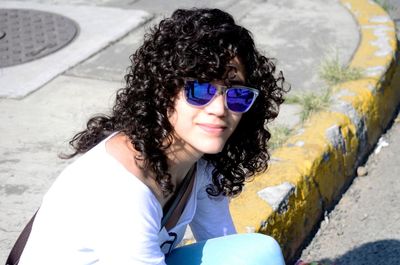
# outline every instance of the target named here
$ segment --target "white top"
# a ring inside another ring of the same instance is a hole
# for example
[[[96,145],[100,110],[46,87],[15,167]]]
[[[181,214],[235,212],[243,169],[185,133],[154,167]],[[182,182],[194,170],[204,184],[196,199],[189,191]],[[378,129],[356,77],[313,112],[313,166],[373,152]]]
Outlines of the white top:
[[[79,158],[62,172],[45,196],[35,219],[30,236],[20,261],[19,265],[39,264],[43,265],[66,264],[70,265],[97,264],[121,265],[126,264],[164,264],[164,254],[175,247],[182,239],[187,226],[189,223],[197,241],[235,233],[235,229],[229,212],[228,199],[222,196],[216,199],[209,198],[204,188],[210,183],[212,168],[203,160],[198,161],[194,187],[183,213],[175,227],[168,231],[160,226],[163,213],[161,205],[148,187],[128,171],[113,157],[106,152],[104,140]]]

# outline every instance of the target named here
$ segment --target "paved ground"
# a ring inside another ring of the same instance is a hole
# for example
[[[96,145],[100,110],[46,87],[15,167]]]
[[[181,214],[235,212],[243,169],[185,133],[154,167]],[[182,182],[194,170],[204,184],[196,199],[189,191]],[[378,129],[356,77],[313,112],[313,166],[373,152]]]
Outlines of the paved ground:
[[[25,8],[31,4],[41,4],[50,9],[62,4],[87,9],[87,16],[98,14],[100,7],[105,12],[112,8],[123,9],[127,11],[135,9],[147,11],[150,15],[147,21],[139,26],[132,25],[124,37],[115,36],[103,47],[87,44],[92,49],[90,57],[79,64],[69,66],[69,70],[59,73],[55,78],[24,97],[16,99],[3,97],[0,101],[0,198],[0,264],[4,261],[9,249],[25,224],[40,204],[43,195],[65,165],[71,162],[58,159],[57,154],[66,150],[67,141],[74,133],[82,128],[87,118],[95,113],[107,111],[113,100],[113,92],[122,85],[122,78],[129,63],[128,56],[138,47],[146,28],[168,15],[177,7],[186,7],[199,6],[199,1],[99,0],[95,1],[83,0],[72,1],[62,0],[35,1],[0,1],[0,8],[6,4]],[[237,20],[252,31],[257,43],[266,55],[278,58],[278,67],[283,70],[288,82],[292,85],[292,93],[303,93],[307,91],[319,91],[326,86],[318,76],[318,69],[326,57],[338,54],[341,62],[345,64],[349,61],[358,44],[359,38],[357,26],[348,11],[335,0],[331,1],[319,0],[310,1],[306,0],[235,1],[231,0],[215,1],[208,0],[200,2],[202,6],[212,6],[224,9],[232,13]],[[299,122],[297,106],[285,105],[280,115],[280,121],[289,123],[293,126]],[[21,71],[12,78],[22,84],[32,80],[24,80],[28,73]],[[0,68],[0,89],[6,90],[8,83],[2,83],[2,78],[10,71]],[[108,23],[109,28],[99,29],[105,34],[114,26],[112,19],[108,18],[101,22]],[[57,67],[56,60],[46,65],[49,70]],[[94,31],[88,30],[83,33],[88,39]],[[31,69],[37,67],[33,61]],[[68,45],[64,50],[73,47]]]

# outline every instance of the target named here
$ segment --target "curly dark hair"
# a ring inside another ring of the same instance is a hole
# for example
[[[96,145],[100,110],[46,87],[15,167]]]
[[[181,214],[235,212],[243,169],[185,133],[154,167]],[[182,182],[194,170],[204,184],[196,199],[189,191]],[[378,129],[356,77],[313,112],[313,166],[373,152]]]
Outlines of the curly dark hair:
[[[244,114],[238,126],[226,143],[223,150],[217,154],[206,154],[202,157],[214,166],[212,177],[213,183],[207,189],[208,194],[215,196],[222,194],[226,196],[233,196],[240,193],[246,180],[258,173],[267,170],[269,156],[267,143],[271,136],[265,124],[278,116],[279,106],[283,101],[284,81],[282,73],[275,74],[275,64],[273,59],[266,58],[256,50],[250,31],[236,24],[231,15],[218,9],[178,9],[170,17],[163,20],[144,35],[144,44],[130,57],[132,64],[126,77],[126,87],[118,90],[115,104],[110,115],[99,115],[92,118],[87,122],[87,128],[74,136],[70,143],[75,151],[69,157],[86,152],[113,132],[118,131],[128,136],[135,149],[139,151],[145,167],[151,169],[156,175],[156,180],[165,196],[175,190],[170,180],[170,175],[165,152],[171,144],[174,129],[168,119],[170,111],[174,111],[174,101],[184,84],[184,78],[195,78],[201,81],[224,80],[229,62],[237,55],[245,69],[247,85],[259,89],[259,96],[250,110]]]

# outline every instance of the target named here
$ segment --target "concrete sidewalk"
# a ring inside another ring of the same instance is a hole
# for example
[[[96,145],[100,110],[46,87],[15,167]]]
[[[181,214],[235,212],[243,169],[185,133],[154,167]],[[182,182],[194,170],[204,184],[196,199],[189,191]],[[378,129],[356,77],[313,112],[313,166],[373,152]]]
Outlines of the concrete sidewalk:
[[[179,7],[216,7],[229,11],[238,22],[252,31],[257,44],[267,55],[278,59],[278,68],[282,69],[287,81],[293,86],[289,95],[323,91],[327,86],[318,74],[321,64],[328,57],[337,55],[341,64],[353,64],[364,68],[362,58],[357,61],[360,33],[354,10],[345,6],[353,5],[360,9],[372,9],[382,20],[372,23],[388,25],[384,12],[373,3],[365,0],[353,1],[342,1],[272,0],[267,2],[246,0],[202,1],[200,6],[197,1],[91,0],[39,0],[35,1],[0,1],[0,8],[28,8],[58,12],[77,21],[81,30],[74,42],[53,54],[26,64],[0,69],[0,116],[1,122],[0,199],[0,263],[4,263],[7,253],[21,230],[38,207],[44,194],[61,170],[70,162],[58,159],[57,154],[66,150],[68,139],[82,128],[88,117],[98,112],[107,112],[113,101],[115,90],[123,86],[123,77],[129,62],[128,56],[141,44],[144,31]],[[284,215],[306,214],[293,207],[295,198],[291,194],[301,194],[296,177],[275,170],[272,165],[267,181],[253,181],[240,198],[233,200],[232,209],[238,231],[255,228],[266,232],[266,222],[274,229],[267,232],[276,236],[283,246],[287,257],[291,258],[307,232],[318,219],[325,205],[311,209],[315,211],[304,217],[308,224],[294,228]],[[392,73],[390,66],[396,49],[389,40],[389,53],[382,64],[375,66],[366,63],[373,79],[379,80],[372,84],[367,82],[371,92],[382,82],[381,78],[386,76],[386,82],[392,78],[385,73]],[[285,104],[277,122],[299,130],[300,126],[300,105]],[[288,164],[295,168],[297,163],[311,164],[308,154],[316,151],[309,146],[328,145],[318,140],[310,143],[292,140],[292,145],[303,150],[298,162]],[[351,145],[362,153],[380,133],[379,126],[369,126],[368,122],[362,126],[373,131],[367,146]],[[339,146],[347,143],[342,131],[332,127],[330,133]],[[396,103],[386,96],[388,111],[377,114],[379,119],[390,115],[391,105]],[[269,200],[268,190],[259,196],[259,192],[268,186],[279,187],[272,190],[272,195],[278,195],[277,199]],[[273,165],[285,159],[279,148],[274,154]],[[370,58],[376,50],[368,50],[359,55]],[[331,193],[337,195],[345,180],[332,187],[337,189]],[[301,175],[305,180],[308,171],[300,167]],[[327,116],[322,115],[313,119],[314,124]],[[288,235],[294,230],[305,230],[300,234]],[[317,195],[309,199],[317,202],[321,200]],[[344,180],[348,177],[351,170],[347,168]],[[342,94],[349,97],[356,92]],[[339,170],[332,168],[332,175]],[[385,93],[390,93],[391,89],[385,89]],[[311,123],[304,127],[313,127]]]

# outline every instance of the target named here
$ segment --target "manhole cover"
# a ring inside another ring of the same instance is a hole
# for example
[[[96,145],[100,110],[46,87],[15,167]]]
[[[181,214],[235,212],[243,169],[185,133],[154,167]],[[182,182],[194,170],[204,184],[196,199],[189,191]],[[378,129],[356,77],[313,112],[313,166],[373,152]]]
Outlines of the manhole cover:
[[[20,64],[37,59],[54,52],[68,44],[77,35],[78,27],[76,23],[70,19],[57,14],[34,10],[22,9],[0,9],[0,68]]]

